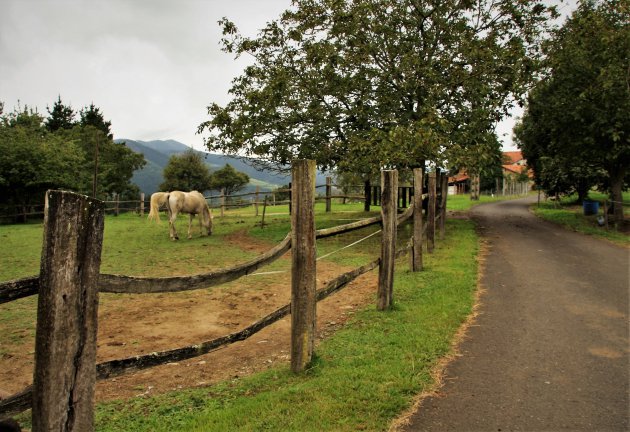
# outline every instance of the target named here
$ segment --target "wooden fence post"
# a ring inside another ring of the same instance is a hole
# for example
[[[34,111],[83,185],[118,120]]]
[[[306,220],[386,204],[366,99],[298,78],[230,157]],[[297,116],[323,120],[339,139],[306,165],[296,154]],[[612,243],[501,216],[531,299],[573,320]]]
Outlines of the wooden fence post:
[[[365,180],[364,187],[364,196],[365,200],[364,205],[364,211],[369,213],[370,209],[371,199],[371,191],[370,180]]]
[[[145,195],[144,192],[141,192],[140,195],[140,216],[143,217],[144,217],[145,203],[144,204],[145,199]]]
[[[294,193],[292,193],[292,211],[291,215],[292,227],[291,235],[292,239],[291,316],[291,369],[294,373],[303,371],[311,361],[314,346],[316,323],[316,245],[314,210],[314,202],[316,171],[315,160],[295,160],[292,167],[292,182]]]
[[[434,171],[429,174],[428,189],[429,198],[427,214],[427,252],[432,253],[434,249],[435,243],[435,227],[436,205],[436,172]]]
[[[440,208],[440,215],[439,226],[440,240],[443,240],[445,237],[445,232],[446,210],[448,190],[448,175],[445,171],[441,176],[441,182],[440,189],[441,193]]]
[[[48,191],[45,198],[44,243],[41,261],[40,280],[35,345],[35,359],[32,413],[33,431],[94,431],[94,390],[96,378],[96,348],[98,293],[98,283],[103,235],[104,203],[85,196],[63,191]]]
[[[414,185],[413,206],[414,206],[413,221],[413,247],[411,253],[412,267],[412,271],[417,272],[423,269],[422,251],[423,227],[422,211],[423,191],[423,172],[422,168],[413,168]]]
[[[116,193],[115,204],[115,216],[119,216],[119,208],[120,198],[120,194]]]
[[[288,190],[289,198],[289,214],[292,214],[292,195],[293,190],[292,183],[291,181],[288,186],[289,186],[289,192]]]
[[[267,207],[268,196],[266,194],[264,197],[263,211],[262,213],[261,228],[261,229],[264,228],[265,222],[266,207]]]
[[[225,204],[225,188],[223,188],[221,189],[220,198],[220,216],[223,217],[224,217]]]
[[[398,172],[395,170],[385,170],[381,172],[381,204],[382,226],[381,258],[379,266],[379,282],[377,296],[377,310],[385,310],[391,308],[393,300],[393,284],[395,257],[397,222],[398,184]]]
[[[326,212],[331,212],[331,205],[332,185],[332,178],[330,177],[326,177]]]
[[[255,195],[255,216],[257,217],[259,214],[259,206],[258,206],[260,187],[258,186],[256,186]]]

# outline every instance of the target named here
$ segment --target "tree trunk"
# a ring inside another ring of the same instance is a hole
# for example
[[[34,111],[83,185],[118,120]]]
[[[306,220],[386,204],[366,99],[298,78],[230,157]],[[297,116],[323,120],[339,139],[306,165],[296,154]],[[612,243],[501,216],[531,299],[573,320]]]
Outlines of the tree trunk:
[[[611,186],[611,198],[613,210],[613,216],[614,222],[617,228],[620,228],[624,221],[623,202],[623,196],[622,194],[625,169],[621,167],[610,172]]]

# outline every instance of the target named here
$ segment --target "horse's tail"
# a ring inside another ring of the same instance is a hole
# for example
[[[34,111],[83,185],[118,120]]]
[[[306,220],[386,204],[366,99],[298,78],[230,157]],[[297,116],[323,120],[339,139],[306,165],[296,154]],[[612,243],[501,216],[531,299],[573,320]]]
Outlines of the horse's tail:
[[[150,211],[148,217],[149,220],[155,220],[158,225],[160,222],[159,209],[160,203],[161,193],[155,193],[151,195],[150,204]]]

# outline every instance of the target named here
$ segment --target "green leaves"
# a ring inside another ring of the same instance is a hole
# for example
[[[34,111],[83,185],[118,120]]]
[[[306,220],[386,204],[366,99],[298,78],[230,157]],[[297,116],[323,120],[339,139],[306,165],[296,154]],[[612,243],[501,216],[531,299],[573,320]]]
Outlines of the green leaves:
[[[250,179],[248,175],[244,173],[235,170],[230,164],[226,164],[223,168],[218,170],[211,175],[211,189],[218,190],[224,189],[226,194],[229,195],[240,190],[248,184]]]
[[[452,146],[471,147],[490,139],[487,133],[505,115],[512,100],[520,98],[537,66],[538,47],[552,10],[539,2],[488,1],[466,2],[452,0],[404,1],[382,0],[344,1],[310,0],[297,2],[277,20],[268,24],[256,39],[243,38],[228,19],[222,20],[224,50],[237,55],[248,52],[255,61],[235,80],[231,89],[232,100],[225,106],[211,104],[208,110],[210,119],[199,126],[199,132],[207,133],[206,144],[209,150],[254,155],[276,166],[285,165],[295,158],[314,158],[321,169],[337,169],[354,171],[377,170],[384,165],[402,168],[423,163],[424,159],[453,161]]]
[[[520,125],[514,131],[531,167],[535,170],[537,183],[550,194],[578,192],[582,199],[591,187],[597,185],[612,189],[616,186],[619,194],[630,163],[630,66],[628,59],[630,48],[630,11],[618,0],[580,2],[578,9],[555,34],[546,48],[548,75],[536,85],[529,95],[527,110]]]
[[[164,169],[163,173],[164,181],[160,186],[160,190],[165,191],[173,191],[177,190],[186,192],[196,190],[203,193],[205,191],[211,189],[211,176],[208,166],[204,163],[202,154],[191,149],[183,153],[172,155]]]
[[[115,194],[133,193],[136,198],[138,190],[130,182],[134,170],[141,168],[145,163],[143,156],[132,151],[123,144],[114,144],[109,130],[111,123],[105,121],[99,109],[92,104],[80,111],[80,121],[75,121],[73,108],[63,105],[59,97],[46,119],[28,107],[0,116],[0,193],[0,204],[22,205],[42,204],[45,190],[53,188],[71,190],[91,196],[93,188],[93,177],[96,160],[96,152],[98,147],[98,161],[97,194],[100,199]]]

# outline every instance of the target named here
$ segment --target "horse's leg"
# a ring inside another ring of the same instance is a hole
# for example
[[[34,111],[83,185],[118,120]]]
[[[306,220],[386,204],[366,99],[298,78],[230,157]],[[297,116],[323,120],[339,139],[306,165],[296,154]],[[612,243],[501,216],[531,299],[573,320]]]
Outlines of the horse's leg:
[[[188,233],[188,239],[192,239],[192,220],[194,216],[194,214],[190,213],[189,216]]]
[[[172,211],[169,211],[170,215],[169,220],[169,224],[170,238],[173,240],[177,240],[179,239],[177,234],[175,225],[175,221],[177,217],[177,213]]]

